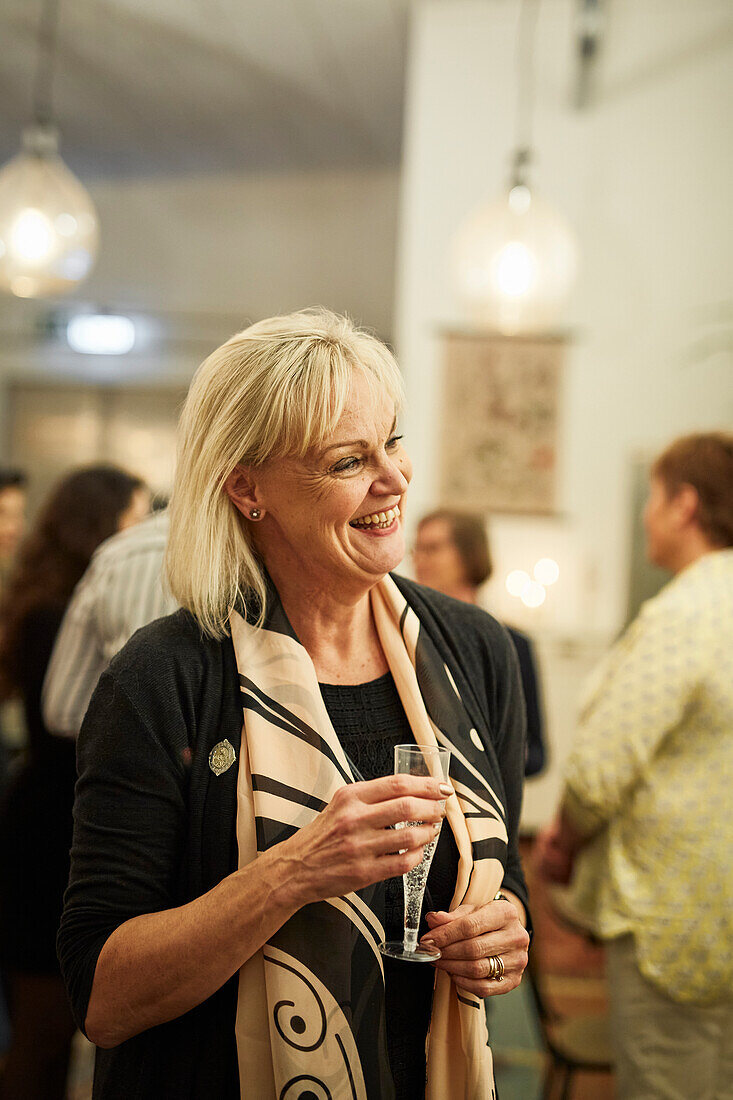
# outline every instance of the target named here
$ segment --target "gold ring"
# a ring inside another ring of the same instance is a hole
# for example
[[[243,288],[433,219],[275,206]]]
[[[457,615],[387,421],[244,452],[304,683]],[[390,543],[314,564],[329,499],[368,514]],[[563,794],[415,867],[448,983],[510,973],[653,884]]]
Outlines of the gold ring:
[[[488,980],[500,982],[504,979],[505,968],[503,960],[500,956],[490,956],[488,959],[489,967]]]

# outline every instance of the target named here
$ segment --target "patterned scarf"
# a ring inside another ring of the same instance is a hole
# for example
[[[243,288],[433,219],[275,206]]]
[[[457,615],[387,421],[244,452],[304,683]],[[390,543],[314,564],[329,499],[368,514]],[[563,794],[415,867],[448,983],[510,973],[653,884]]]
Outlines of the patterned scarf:
[[[304,906],[240,969],[236,1032],[242,1098],[262,1100],[391,1100],[395,1094],[387,1057],[383,962],[377,945],[384,940],[382,883],[365,889]],[[293,631],[274,592],[264,627],[256,629],[234,612],[230,622],[239,675],[244,721],[238,776],[237,836],[240,868],[311,821],[326,807],[338,787],[355,781],[355,772],[335,733],[322,698],[314,665]],[[447,801],[447,820],[460,854],[453,904],[485,904],[502,883],[507,846],[504,805],[488,779],[485,751],[462,703],[451,672],[393,580],[388,576],[371,591],[371,605],[378,635],[417,744],[447,747],[451,752],[451,779],[455,793]],[[426,1100],[487,1100],[495,1095],[483,1001],[453,985],[448,973],[437,970],[427,1048]]]

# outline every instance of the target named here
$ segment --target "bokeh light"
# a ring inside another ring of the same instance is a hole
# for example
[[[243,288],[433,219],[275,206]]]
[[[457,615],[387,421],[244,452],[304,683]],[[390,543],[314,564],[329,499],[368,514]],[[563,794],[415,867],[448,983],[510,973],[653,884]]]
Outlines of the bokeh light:
[[[506,588],[510,595],[517,597],[521,597],[524,590],[531,582],[530,576],[523,570],[514,570],[508,574],[505,582]]]
[[[558,580],[560,572],[559,566],[557,562],[550,558],[542,558],[534,565],[533,574],[536,581],[545,586],[549,586],[553,584]]]
[[[546,598],[546,591],[543,585],[535,581],[530,581],[521,594],[522,601],[527,607],[534,608],[541,606],[544,602]]]

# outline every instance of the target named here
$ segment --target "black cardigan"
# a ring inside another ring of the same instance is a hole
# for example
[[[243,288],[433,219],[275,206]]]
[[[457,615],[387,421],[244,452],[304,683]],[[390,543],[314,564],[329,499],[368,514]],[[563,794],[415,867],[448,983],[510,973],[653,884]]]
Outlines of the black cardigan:
[[[233,645],[228,637],[218,642],[204,637],[190,614],[181,610],[138,631],[102,674],[80,733],[71,873],[58,940],[59,957],[77,1023],[83,1030],[97,959],[106,939],[124,920],[181,905],[208,891],[236,869],[236,767],[216,777],[207,764],[211,747],[226,737],[239,752],[243,719]],[[395,576],[395,581],[435,643],[451,671],[473,723],[485,745],[494,783],[506,806],[509,843],[504,885],[528,903],[517,843],[525,753],[525,717],[515,651],[503,627],[484,611]],[[210,1100],[240,1100],[234,1029],[237,989],[236,974],[217,993],[179,1018],[146,1031],[111,1050],[97,1051],[94,1100]]]

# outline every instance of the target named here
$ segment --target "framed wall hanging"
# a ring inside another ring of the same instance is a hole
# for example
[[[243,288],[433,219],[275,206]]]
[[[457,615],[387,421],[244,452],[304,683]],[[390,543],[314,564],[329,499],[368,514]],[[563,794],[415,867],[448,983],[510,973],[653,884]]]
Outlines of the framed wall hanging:
[[[557,512],[557,462],[561,382],[567,339],[560,336],[508,336],[495,333],[444,333],[441,469],[441,499],[450,505],[475,512],[549,514]]]

